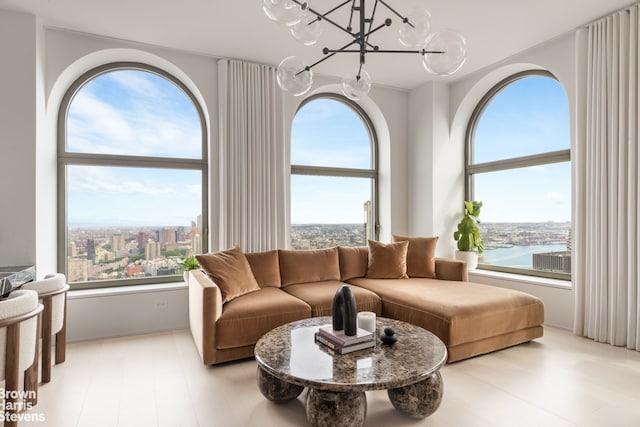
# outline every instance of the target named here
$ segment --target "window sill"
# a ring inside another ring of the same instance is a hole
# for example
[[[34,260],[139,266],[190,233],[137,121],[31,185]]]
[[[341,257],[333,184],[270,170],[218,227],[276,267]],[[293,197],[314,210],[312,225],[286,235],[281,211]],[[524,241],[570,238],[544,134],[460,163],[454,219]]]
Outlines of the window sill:
[[[471,281],[473,277],[486,278],[492,278],[531,285],[551,287],[567,290],[572,290],[572,282],[563,280],[524,275],[509,273],[486,270],[481,270],[477,270],[469,271],[468,274]]]
[[[108,287],[91,289],[71,290],[68,293],[68,299],[76,299],[100,297],[107,296],[133,294],[154,293],[154,292],[186,289],[188,285],[184,282],[173,282],[169,283],[137,285]]]

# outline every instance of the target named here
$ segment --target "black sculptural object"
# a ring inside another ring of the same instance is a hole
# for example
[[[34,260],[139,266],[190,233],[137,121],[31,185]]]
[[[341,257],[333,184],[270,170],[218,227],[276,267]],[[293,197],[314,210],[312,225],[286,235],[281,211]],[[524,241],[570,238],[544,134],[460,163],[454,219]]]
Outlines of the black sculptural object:
[[[355,336],[357,332],[357,315],[355,298],[353,292],[349,286],[344,285],[339,288],[334,297],[332,314],[333,320],[333,330],[344,330],[345,335],[350,336]]]

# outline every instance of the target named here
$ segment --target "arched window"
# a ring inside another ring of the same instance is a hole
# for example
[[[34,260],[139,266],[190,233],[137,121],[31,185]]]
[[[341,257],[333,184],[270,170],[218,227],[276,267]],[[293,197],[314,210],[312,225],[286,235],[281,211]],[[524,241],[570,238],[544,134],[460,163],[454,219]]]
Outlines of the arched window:
[[[165,71],[147,65],[135,63],[112,63],[88,71],[72,85],[63,98],[58,123],[59,268],[76,288],[176,281],[176,276],[182,274],[178,261],[207,250],[207,163],[205,122],[202,111],[194,97],[182,83]]]
[[[377,186],[376,139],[372,124],[362,109],[356,104],[341,96],[329,94],[324,94],[307,99],[299,109],[292,123],[291,142],[291,247],[295,249],[310,249],[344,245],[355,246],[367,244],[367,240],[376,238],[378,228],[376,202]]]
[[[480,268],[556,278],[570,279],[571,267],[571,181],[569,106],[564,88],[550,73],[542,71],[530,71],[514,75],[502,81],[488,92],[474,111],[467,133],[467,199],[483,201],[480,228],[486,249],[479,259]]]

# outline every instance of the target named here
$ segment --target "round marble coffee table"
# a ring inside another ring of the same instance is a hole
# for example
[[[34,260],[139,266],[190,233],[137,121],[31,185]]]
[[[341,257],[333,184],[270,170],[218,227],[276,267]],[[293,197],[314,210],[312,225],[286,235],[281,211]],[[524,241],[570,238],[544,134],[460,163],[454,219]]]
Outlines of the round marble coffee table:
[[[276,402],[285,402],[296,398],[307,386],[306,412],[309,423],[315,426],[362,426],[366,415],[366,398],[364,392],[370,390],[387,390],[390,401],[396,409],[411,416],[422,418],[430,415],[439,407],[443,393],[443,384],[439,369],[447,360],[446,346],[436,336],[422,328],[400,321],[384,318],[377,318],[377,337],[386,326],[393,327],[399,339],[393,346],[383,345],[378,338],[375,347],[343,355],[331,355],[314,342],[314,334],[320,326],[332,323],[330,316],[302,320],[277,327],[263,336],[255,345],[255,357],[258,364],[257,375],[258,386],[265,397]]]

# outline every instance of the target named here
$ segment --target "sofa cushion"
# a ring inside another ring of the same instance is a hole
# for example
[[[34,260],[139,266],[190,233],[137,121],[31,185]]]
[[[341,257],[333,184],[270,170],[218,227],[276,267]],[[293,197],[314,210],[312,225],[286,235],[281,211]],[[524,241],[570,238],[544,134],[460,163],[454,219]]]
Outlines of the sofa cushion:
[[[213,281],[217,284],[221,291],[222,295],[222,302],[225,303],[245,294],[259,290],[260,288],[251,270],[250,266],[244,253],[237,247],[219,252],[197,255],[196,258],[202,268]]]
[[[436,246],[438,241],[438,237],[411,237],[393,234],[392,237],[392,242],[409,241],[406,259],[407,267],[407,276],[412,277],[437,278],[435,268],[435,258]]]
[[[352,247],[342,246],[338,246],[340,274],[340,280],[344,281],[353,278],[362,277],[366,276],[368,265],[368,255],[369,251],[367,246]]]
[[[311,317],[311,309],[309,305],[278,288],[266,287],[256,291],[239,297],[227,303],[220,318],[216,321],[217,349],[226,349],[255,344],[265,333],[278,326],[294,321]]]
[[[448,347],[476,341],[540,325],[544,322],[544,307],[542,301],[536,297],[519,291],[474,283],[422,278],[413,278],[401,280],[384,280],[360,278],[349,280],[353,284],[370,290],[381,296],[383,303],[382,316],[388,317],[408,322],[426,329],[438,336]]]
[[[279,250],[279,261],[282,288],[293,284],[315,282],[329,280],[340,280],[340,275],[338,251],[337,247],[327,249],[309,250]]]
[[[407,273],[406,256],[409,242],[407,241],[387,244],[372,240],[368,240],[369,246],[368,266],[366,276],[367,278],[386,279],[408,278]]]
[[[332,280],[317,282],[296,284],[283,288],[286,292],[307,303],[311,308],[313,317],[332,315],[332,309],[334,296],[340,287],[346,283],[338,281]],[[381,314],[381,301],[378,295],[366,289],[355,286],[350,286],[355,298],[357,311],[372,311]]]
[[[245,255],[257,282],[260,287],[281,287],[279,262],[277,249],[270,251],[264,252],[246,253]]]

